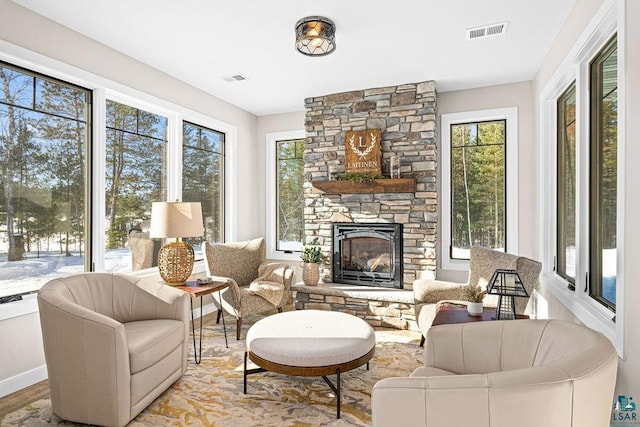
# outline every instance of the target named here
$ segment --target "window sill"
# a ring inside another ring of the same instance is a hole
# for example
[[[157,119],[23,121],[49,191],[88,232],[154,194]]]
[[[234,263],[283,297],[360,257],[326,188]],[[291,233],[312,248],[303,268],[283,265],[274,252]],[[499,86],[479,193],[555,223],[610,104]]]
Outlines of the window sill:
[[[14,318],[30,314],[39,312],[37,302],[37,290],[33,293],[22,296],[23,300],[7,303],[0,305],[0,321]],[[137,277],[157,281],[162,281],[157,267],[154,267],[125,274]],[[194,265],[193,272],[193,276],[198,277],[204,277],[206,273],[204,261],[197,261]]]
[[[619,335],[619,330],[622,325],[618,324],[611,319],[615,316],[611,312],[597,303],[592,301],[587,297],[578,297],[575,291],[572,291],[567,288],[566,282],[550,274],[546,274],[540,277],[540,286],[543,291],[547,291],[554,297],[574,316],[586,326],[600,332],[610,340],[616,348],[619,356],[623,358],[623,341]],[[622,319],[617,319],[618,322],[622,322]]]
[[[37,294],[33,293],[34,294],[22,295],[23,300],[2,304],[0,307],[0,321],[14,318],[38,312],[37,298]]]

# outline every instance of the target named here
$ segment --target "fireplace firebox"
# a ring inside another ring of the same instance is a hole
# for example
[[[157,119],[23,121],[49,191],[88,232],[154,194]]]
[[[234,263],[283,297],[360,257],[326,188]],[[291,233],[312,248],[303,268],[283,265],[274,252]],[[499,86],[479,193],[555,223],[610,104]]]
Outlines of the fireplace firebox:
[[[338,283],[353,284],[393,288],[403,288],[402,280],[403,276],[403,225],[396,223],[333,223],[333,282]]]

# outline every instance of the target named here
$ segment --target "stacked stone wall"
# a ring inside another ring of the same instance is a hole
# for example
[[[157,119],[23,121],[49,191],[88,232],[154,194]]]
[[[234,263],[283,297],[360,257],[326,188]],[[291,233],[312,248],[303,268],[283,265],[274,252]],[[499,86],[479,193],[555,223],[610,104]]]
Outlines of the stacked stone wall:
[[[331,260],[332,247],[331,236],[333,222],[394,222],[404,224],[404,287],[410,289],[414,279],[435,274],[436,262],[437,186],[436,182],[437,160],[437,134],[435,81],[362,90],[316,97],[306,99],[305,190],[305,231],[308,241],[318,236],[324,254],[329,255],[322,267],[322,277],[325,282],[332,281]],[[381,128],[382,171],[385,177],[389,177],[389,160],[394,153],[400,158],[400,176],[416,178],[415,193],[335,194],[321,194],[313,191],[311,182],[329,180],[331,172],[344,173],[345,147],[345,132]]]

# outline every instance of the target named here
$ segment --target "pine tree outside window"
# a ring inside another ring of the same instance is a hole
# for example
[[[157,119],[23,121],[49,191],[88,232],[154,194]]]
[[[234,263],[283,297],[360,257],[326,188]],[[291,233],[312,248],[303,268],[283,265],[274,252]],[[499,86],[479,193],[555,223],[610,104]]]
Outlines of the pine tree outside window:
[[[0,272],[0,297],[37,289],[53,277],[66,275],[69,268],[89,269],[90,257],[88,229],[88,211],[89,201],[87,189],[89,155],[88,149],[91,145],[91,92],[86,89],[0,62]]]
[[[130,264],[125,265],[120,262],[110,262],[109,254],[113,254],[115,259],[122,260],[122,252],[131,253],[128,244],[129,234],[133,231],[148,231],[150,220],[152,202],[166,200],[167,146],[167,118],[114,101],[106,100],[106,204],[105,208],[106,224],[106,272],[127,272],[132,270]]]
[[[211,243],[224,242],[224,145],[225,135],[220,132],[188,122],[183,123],[183,151],[182,200],[186,202],[200,202],[202,207],[205,230],[205,240]],[[199,248],[202,238],[186,239],[195,248]]]
[[[301,251],[304,238],[304,195],[303,191],[304,177],[304,140],[284,140],[277,141],[276,148],[277,163],[276,168],[277,199],[276,203],[277,215],[277,232],[276,251]]]
[[[506,208],[505,189],[506,119],[495,121],[464,123],[451,125],[451,229],[450,257],[454,259],[469,259],[469,250],[472,245],[478,245],[504,251],[506,244],[505,212]]]

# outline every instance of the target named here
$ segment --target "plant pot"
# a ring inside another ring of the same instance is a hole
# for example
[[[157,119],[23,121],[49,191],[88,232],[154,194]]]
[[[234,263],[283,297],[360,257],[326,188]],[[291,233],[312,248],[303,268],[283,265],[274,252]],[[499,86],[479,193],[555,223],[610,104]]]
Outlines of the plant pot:
[[[483,311],[483,303],[481,302],[468,302],[467,305],[467,310],[470,315],[475,316],[481,316]]]
[[[302,277],[303,283],[307,286],[315,286],[318,284],[320,276],[319,268],[319,264],[315,263],[302,263]]]

